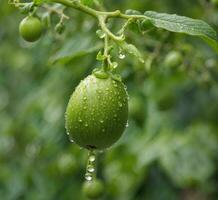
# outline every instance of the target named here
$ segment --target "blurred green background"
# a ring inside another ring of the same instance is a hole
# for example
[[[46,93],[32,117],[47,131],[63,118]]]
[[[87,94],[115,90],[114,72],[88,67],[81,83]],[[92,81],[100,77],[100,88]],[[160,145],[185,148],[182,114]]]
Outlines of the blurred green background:
[[[98,160],[98,177],[104,181],[106,187],[103,199],[108,200],[218,200],[218,57],[209,46],[197,38],[155,29],[151,29],[144,35],[139,34],[133,28],[126,31],[127,41],[134,44],[139,48],[146,60],[145,64],[140,63],[128,54],[124,60],[119,59],[117,50],[113,52],[114,58],[119,64],[119,70],[128,88],[130,99],[129,125],[123,137],[111,148],[100,154]],[[102,45],[95,33],[98,27],[95,20],[83,13],[73,10],[66,10],[66,14],[72,18],[66,22],[66,31],[61,37],[53,31],[58,18],[52,14],[52,26],[44,34],[40,41],[33,44],[26,43],[20,37],[18,31],[19,22],[25,17],[20,12],[5,1],[1,0],[0,13],[0,200],[82,200],[86,198],[81,192],[87,157],[87,151],[79,148],[76,144],[71,144],[65,133],[64,122],[64,113],[68,100],[76,85],[92,71],[99,64],[95,59],[97,51]],[[218,32],[218,5],[209,1],[203,0],[176,1],[172,0],[140,0],[136,1],[130,0],[105,0],[105,7],[109,10],[119,9],[123,11],[130,8],[141,11],[150,10],[161,12],[175,13],[205,20]],[[180,54],[181,59],[169,64],[170,57],[176,52]],[[115,22],[111,21],[111,26],[115,31],[122,21]],[[45,16],[45,9],[40,9],[38,16]]]

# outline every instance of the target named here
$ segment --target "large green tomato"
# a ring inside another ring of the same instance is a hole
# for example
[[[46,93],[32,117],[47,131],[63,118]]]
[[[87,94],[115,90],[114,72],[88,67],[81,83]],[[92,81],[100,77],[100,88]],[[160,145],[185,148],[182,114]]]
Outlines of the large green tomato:
[[[39,39],[42,33],[42,24],[39,18],[31,16],[28,16],[22,20],[19,26],[19,30],[20,34],[23,38],[25,40],[29,42],[33,42]]]
[[[71,97],[68,104],[66,112],[66,128],[69,134],[74,141],[76,143],[80,146],[89,149],[104,149],[111,146],[113,144],[120,138],[125,129],[127,123],[128,115],[128,96],[125,85],[120,81],[114,79],[109,75],[105,77],[98,78],[94,75],[89,75],[78,85]]]

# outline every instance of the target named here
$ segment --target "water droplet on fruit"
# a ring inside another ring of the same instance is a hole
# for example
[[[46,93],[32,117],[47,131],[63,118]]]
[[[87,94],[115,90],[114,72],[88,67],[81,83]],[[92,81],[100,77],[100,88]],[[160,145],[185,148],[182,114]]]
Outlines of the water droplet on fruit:
[[[123,105],[121,102],[118,102],[119,107],[121,108]]]
[[[70,134],[69,137],[69,141],[72,143],[74,143],[74,141],[71,136]]]

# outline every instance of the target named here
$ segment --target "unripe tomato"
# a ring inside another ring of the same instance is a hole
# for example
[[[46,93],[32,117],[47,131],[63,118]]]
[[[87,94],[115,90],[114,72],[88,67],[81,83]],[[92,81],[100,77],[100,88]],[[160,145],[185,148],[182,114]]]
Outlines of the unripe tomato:
[[[172,51],[168,53],[164,61],[164,64],[168,67],[173,67],[171,68],[176,67],[177,67],[181,64],[183,59],[181,53],[177,51]]]
[[[68,104],[66,112],[66,128],[71,137],[79,146],[90,149],[104,149],[111,146],[113,144],[120,138],[125,129],[127,123],[128,115],[128,97],[125,85],[120,81],[114,79],[110,76],[101,76],[101,78],[97,78],[96,75],[90,75],[82,81],[77,87],[71,97]]]
[[[29,42],[33,42],[39,39],[42,33],[42,24],[39,18],[31,16],[28,16],[22,20],[19,26],[19,30],[20,34],[23,38],[24,39]]]
[[[83,189],[83,192],[87,198],[92,199],[96,199],[100,198],[103,194],[104,190],[104,187],[102,181],[98,180],[99,179],[95,179],[91,181],[86,181],[83,186],[82,191]]]

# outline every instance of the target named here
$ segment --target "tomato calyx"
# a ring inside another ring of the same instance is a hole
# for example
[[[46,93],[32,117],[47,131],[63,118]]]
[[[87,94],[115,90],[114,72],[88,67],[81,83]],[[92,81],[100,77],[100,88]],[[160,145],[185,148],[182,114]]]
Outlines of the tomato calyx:
[[[104,71],[103,69],[99,68],[95,68],[92,73],[96,78],[105,79],[106,79],[110,77],[114,80],[117,81],[122,82],[122,79],[120,75],[118,74],[113,73],[109,71]]]

